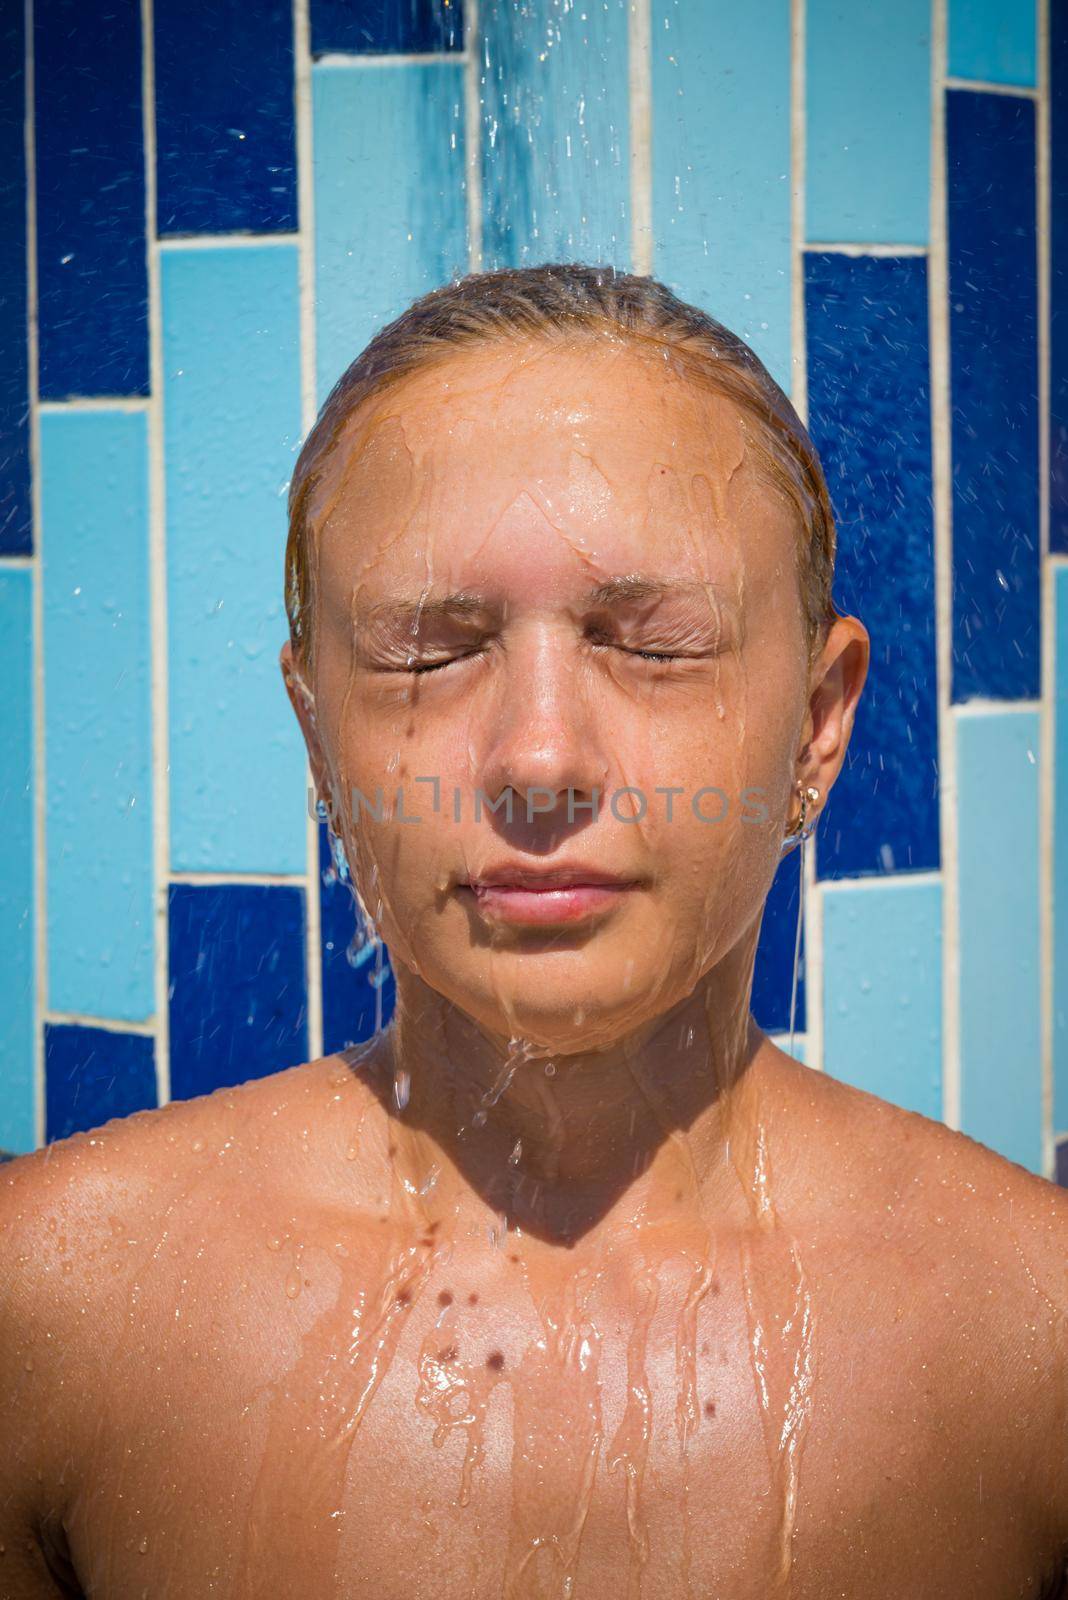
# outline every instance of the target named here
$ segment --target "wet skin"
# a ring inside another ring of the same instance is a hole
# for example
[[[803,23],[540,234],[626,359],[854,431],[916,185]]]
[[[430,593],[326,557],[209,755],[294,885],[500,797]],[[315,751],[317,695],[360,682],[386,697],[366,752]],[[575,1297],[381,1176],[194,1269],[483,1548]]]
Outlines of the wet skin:
[[[1067,1197],[969,1139],[796,1064],[759,1033],[748,1012],[754,952],[797,781],[828,794],[845,757],[869,656],[864,626],[840,617],[809,650],[794,565],[797,513],[762,468],[748,419],[664,365],[611,342],[575,351],[536,345],[467,354],[405,383],[354,419],[317,492],[312,510],[314,661],[281,660],[319,791],[342,796],[338,825],[359,892],[391,950],[397,979],[396,1020],[372,1045],[63,1140],[0,1171],[0,1402],[7,1449],[0,1467],[0,1597],[75,1592],[104,1596],[539,1596],[895,1597],[1047,1596],[1068,1542]],[[618,889],[557,910],[479,887],[488,868],[550,868],[564,862],[617,875]],[[347,815],[346,795],[403,789],[405,814]],[[533,814],[474,813],[475,792],[542,796]],[[596,790],[646,795],[647,812],[588,808]],[[727,813],[712,826],[688,802],[709,784],[727,796]],[[672,818],[657,786],[682,795]]]

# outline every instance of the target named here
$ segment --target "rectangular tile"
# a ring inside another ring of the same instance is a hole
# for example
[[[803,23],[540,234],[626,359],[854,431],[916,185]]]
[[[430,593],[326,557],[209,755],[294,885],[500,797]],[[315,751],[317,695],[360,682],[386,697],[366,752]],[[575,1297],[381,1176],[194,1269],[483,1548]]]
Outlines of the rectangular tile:
[[[243,0],[154,0],[154,36],[159,234],[286,231],[297,228],[296,166],[294,116],[293,6],[290,0],[260,0],[252,7]]]
[[[927,244],[929,230],[930,112],[930,0],[861,0],[848,8],[837,0],[809,0],[806,9],[806,169],[805,178],[806,240],[813,242]]]
[[[623,271],[630,265],[628,0],[599,0],[598,5],[560,6],[552,0],[529,0],[524,6],[484,6],[480,13],[480,55],[481,167],[484,265],[487,269],[558,260],[610,263]]]
[[[1039,837],[1040,721],[1037,711],[954,713],[958,779],[961,1123],[962,1131],[1036,1173],[1042,1171],[1043,1150],[1040,1003]]]
[[[415,297],[468,271],[464,152],[463,67],[449,63],[418,66],[392,65],[368,71],[330,65],[313,68],[317,373],[320,402],[378,329],[401,313]]]
[[[40,396],[47,401],[82,395],[145,395],[149,386],[144,154],[142,120],[142,38],[139,0],[36,0],[34,8],[35,106]]]
[[[284,689],[277,655],[288,633],[283,601],[287,486],[301,437],[297,256],[294,246],[279,245],[161,251],[163,342],[171,800],[171,865],[174,870],[298,872],[306,866],[303,743]]]
[[[800,847],[794,847],[782,861],[775,874],[765,907],[756,955],[750,1005],[755,1021],[767,1032],[789,1032],[799,906],[800,874]],[[804,932],[802,928],[795,1006],[794,1026],[797,1032],[804,1032],[807,1027]]]
[[[427,53],[463,49],[463,7],[457,0],[407,0],[400,6],[393,0],[310,0],[311,41],[313,53]]]
[[[948,50],[947,69],[950,76],[1020,86],[1034,86],[1036,82],[1036,5],[1025,0],[948,0]],[[1063,9],[1054,3],[1051,12]]]
[[[940,864],[936,649],[926,261],[921,257],[850,256],[812,252],[806,257],[806,308],[810,431],[821,455],[838,527],[835,603],[864,621],[872,640],[869,673],[857,711],[850,749],[818,828],[817,867],[822,878],[934,868]]]
[[[1049,549],[1068,553],[1068,5],[1050,6],[1049,27],[1049,96],[1050,226],[1049,249],[1050,273],[1049,344],[1050,407],[1049,428],[1050,462],[1049,497]]]
[[[153,1037],[73,1024],[47,1024],[45,1028],[46,1119],[45,1142],[66,1138],[73,1134],[101,1127],[107,1121],[157,1107],[157,1094]]]
[[[1037,280],[1034,104],[1028,99],[1004,94],[954,90],[946,92],[947,196],[953,491],[953,700],[1033,698],[1040,693]]]
[[[134,1021],[148,1020],[154,1009],[154,980],[152,724],[147,426],[144,414],[101,412],[46,413],[40,420],[47,800],[47,901],[50,1010]]]
[[[371,942],[357,935],[357,910],[349,879],[339,873],[331,853],[326,824],[319,825],[321,964],[324,1055],[333,1053],[372,1037],[378,1028],[387,1026],[392,1016],[396,999],[395,982],[384,945],[380,957]]]
[[[25,43],[22,7],[8,6],[0,19],[0,170],[5,176],[0,188],[0,441],[0,555],[31,554],[33,541],[29,431],[26,176],[24,133],[25,101]]]
[[[791,389],[791,281],[790,8],[788,0],[765,0],[757,6],[731,5],[725,0],[684,0],[674,5],[655,0],[652,9],[652,144],[654,271],[677,295],[698,305],[749,343],[787,394]]]
[[[171,1098],[188,1099],[282,1070],[308,1059],[306,990],[304,892],[296,887],[252,884],[197,885],[171,884],[169,901],[169,959]]]
[[[834,1077],[904,1108],[941,1122],[943,1114],[942,1052],[942,883],[898,878],[880,883],[826,885],[823,897],[824,1069]]]
[[[35,1028],[35,953],[36,919],[35,903],[34,730],[35,702],[33,667],[34,640],[33,575],[29,569],[0,569],[0,679],[5,687],[0,699],[0,951],[0,1116],[0,1147],[24,1154],[36,1145]]]
[[[1055,628],[1055,670],[1053,716],[1053,927],[1052,985],[1053,991],[1053,1123],[1055,1132],[1068,1134],[1068,567],[1056,566],[1052,570]]]

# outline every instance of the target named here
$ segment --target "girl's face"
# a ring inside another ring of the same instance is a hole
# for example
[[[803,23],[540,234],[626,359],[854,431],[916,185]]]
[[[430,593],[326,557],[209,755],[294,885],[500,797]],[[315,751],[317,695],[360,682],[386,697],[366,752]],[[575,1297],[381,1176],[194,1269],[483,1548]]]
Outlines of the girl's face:
[[[806,642],[795,565],[797,512],[761,472],[748,420],[725,398],[697,389],[671,368],[626,344],[556,348],[534,343],[462,352],[383,395],[349,422],[309,514],[316,658],[311,707],[291,685],[321,792],[339,800],[339,827],[359,893],[394,958],[493,1033],[563,1050],[608,1041],[670,1008],[759,925],[812,727]],[[567,895],[478,889],[484,873],[546,872],[557,867],[612,875],[620,887]],[[825,792],[843,759],[831,729],[822,768],[813,755],[803,774]]]

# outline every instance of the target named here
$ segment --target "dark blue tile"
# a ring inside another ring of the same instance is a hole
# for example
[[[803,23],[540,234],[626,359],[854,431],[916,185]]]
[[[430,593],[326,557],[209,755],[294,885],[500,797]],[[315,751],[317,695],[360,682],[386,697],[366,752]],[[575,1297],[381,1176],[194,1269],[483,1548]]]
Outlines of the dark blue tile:
[[[821,878],[937,868],[940,862],[937,744],[937,686],[926,260],[921,257],[852,257],[829,252],[807,254],[805,287],[810,430],[824,465],[839,536],[834,598],[840,610],[859,616],[871,636],[871,662],[846,759],[818,828],[817,867]]]
[[[154,14],[158,196],[157,211],[159,234],[288,231],[297,228],[297,211],[293,71],[293,25],[291,0],[263,0],[251,7],[246,0],[156,0]]]
[[[149,384],[145,201],[141,76],[142,62],[139,0],[35,0],[35,104],[39,329],[39,385],[41,398],[147,394]]]
[[[375,1031],[377,994],[381,994],[380,1026],[385,1027],[394,1013],[395,983],[384,946],[381,963],[368,945],[357,938],[357,911],[349,880],[340,878],[333,866],[326,825],[320,824],[319,830],[323,1013],[323,1054],[330,1054],[372,1037]]]
[[[953,702],[976,696],[1008,699],[1037,697],[1040,692],[1040,588],[1036,205],[1034,103],[1026,97],[951,89],[946,96],[947,193],[953,469]]]
[[[308,1052],[305,969],[304,894],[296,887],[252,884],[198,885],[172,884],[169,899],[170,1074],[172,1099],[186,1099],[268,1075],[305,1061]]]
[[[83,1025],[45,1024],[46,1143],[101,1126],[105,1121],[157,1106],[153,1037],[119,1032]]]
[[[7,6],[0,16],[0,174],[0,334],[0,555],[32,554],[32,528],[29,441],[26,243],[26,182],[24,132],[25,98],[24,71],[25,49],[22,7]]]
[[[1068,1138],[1062,1138],[1057,1143],[1056,1148],[1055,1171],[1055,1182],[1061,1186],[1068,1188]]]
[[[1051,551],[1068,552],[1068,3],[1051,5],[1049,15],[1050,128],[1050,507],[1049,539]]]
[[[790,1010],[800,894],[800,847],[794,847],[778,868],[767,900],[757,949],[751,998],[751,1011],[759,1026],[767,1032],[789,1032]],[[805,955],[804,935],[802,931],[794,1023],[795,1032],[802,1033],[806,1025]]]
[[[462,0],[311,0],[310,11],[312,53],[316,55],[331,53],[425,53],[463,49]]]

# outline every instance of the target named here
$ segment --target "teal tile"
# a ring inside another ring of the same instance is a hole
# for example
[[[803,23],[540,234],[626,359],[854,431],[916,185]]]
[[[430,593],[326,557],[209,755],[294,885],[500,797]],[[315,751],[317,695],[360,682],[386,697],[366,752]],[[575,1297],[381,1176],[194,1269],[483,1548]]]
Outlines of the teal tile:
[[[34,777],[33,586],[30,568],[0,567],[0,674],[5,689],[0,699],[0,951],[0,1143],[0,1148],[23,1154],[36,1146],[35,1027],[35,868]]]
[[[1036,83],[1036,5],[1025,0],[948,0],[948,72],[950,76],[996,83],[1033,87]]]
[[[524,266],[547,261],[574,260],[630,269],[629,0],[599,0],[596,5],[561,5],[558,0],[524,0],[524,4],[481,7],[479,40],[483,246],[485,267]]]
[[[450,63],[415,65],[398,63],[368,69],[317,64],[312,71],[313,105],[317,389],[320,403],[349,364],[382,326],[400,314],[414,298],[468,271],[465,183],[463,67]]]
[[[849,7],[840,0],[809,0],[806,15],[806,239],[810,242],[927,244],[929,229],[929,154],[931,131],[930,0],[861,0]]]
[[[40,459],[45,685],[48,989],[50,1010],[135,1021],[147,1020],[154,1008],[152,716],[150,621],[148,458],[146,415],[104,411],[43,414],[40,424]]]
[[[943,1117],[942,1058],[942,887],[939,881],[911,881],[906,873],[889,882],[856,884],[846,881],[826,886],[823,893],[824,1066],[831,1075],[904,1108],[936,1120]]]
[[[167,540],[171,869],[277,873],[303,871],[306,863],[304,753],[276,657],[288,631],[283,602],[287,488],[301,436],[297,249],[290,245],[165,249],[161,253]]]
[[[1054,1132],[1068,1134],[1068,566],[1053,566],[1056,645],[1055,643],[1053,818],[1053,1065],[1054,1075],[1053,1116]]]
[[[685,300],[699,305],[749,343],[787,394],[791,393],[791,267],[790,0],[762,0],[748,7],[723,0],[655,0],[652,9],[652,177],[656,275]]]
[[[954,714],[957,760],[959,909],[961,1126],[964,1132],[1035,1173],[1042,1172],[1042,1103],[1039,880],[1039,713],[982,711]]]

